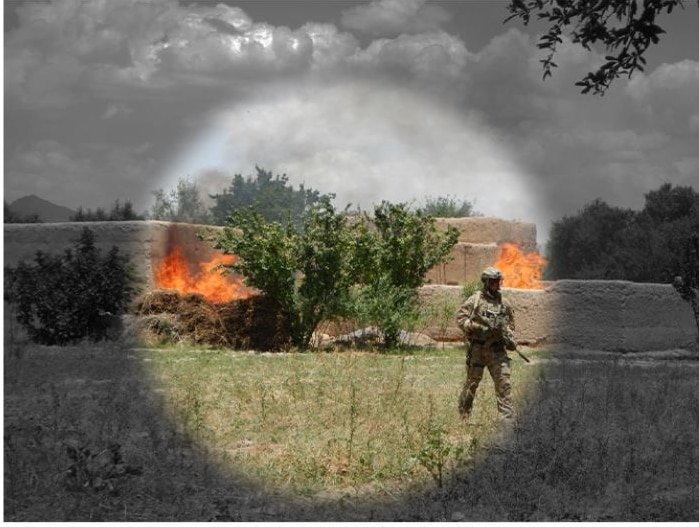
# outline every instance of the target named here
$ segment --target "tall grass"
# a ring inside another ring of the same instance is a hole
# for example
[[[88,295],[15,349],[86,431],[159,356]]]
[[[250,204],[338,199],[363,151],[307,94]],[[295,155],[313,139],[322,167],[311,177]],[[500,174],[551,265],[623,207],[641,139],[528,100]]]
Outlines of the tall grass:
[[[635,365],[627,361],[538,361],[530,367],[513,358],[514,395],[519,417],[509,430],[497,421],[492,382],[484,378],[469,426],[460,423],[455,405],[464,370],[462,349],[420,351],[403,355],[365,353],[255,354],[190,349],[130,350],[117,347],[84,348],[26,348],[21,357],[6,356],[4,374],[4,519],[17,521],[396,520],[618,520],[690,521],[699,518],[699,446],[699,371],[695,362]],[[532,352],[539,360],[548,356],[543,352]]]
[[[476,460],[460,471],[451,488],[412,499],[410,511],[401,512],[411,519],[466,518],[472,520],[531,521],[575,520],[596,521],[696,521],[699,517],[699,415],[698,366],[697,362],[654,364],[607,360],[597,362],[561,363],[540,371],[536,383],[538,394],[518,421],[512,432],[501,441],[481,450]]]
[[[201,352],[185,351],[154,354],[149,370],[156,384],[163,388],[169,413],[174,421],[179,422],[217,458],[225,460],[247,475],[274,487],[287,489],[296,494],[308,495],[330,488],[359,487],[373,482],[398,480],[404,483],[432,476],[442,485],[445,470],[461,461],[459,453],[474,440],[482,442],[497,429],[494,394],[485,381],[474,419],[483,426],[465,428],[458,418],[455,402],[463,380],[464,356],[462,349],[401,355],[349,352],[310,354],[281,354],[255,355],[218,351]],[[520,387],[531,385],[525,378],[535,370],[516,367]],[[441,449],[451,453],[440,461],[428,459],[429,455],[442,456],[434,442],[438,436]]]

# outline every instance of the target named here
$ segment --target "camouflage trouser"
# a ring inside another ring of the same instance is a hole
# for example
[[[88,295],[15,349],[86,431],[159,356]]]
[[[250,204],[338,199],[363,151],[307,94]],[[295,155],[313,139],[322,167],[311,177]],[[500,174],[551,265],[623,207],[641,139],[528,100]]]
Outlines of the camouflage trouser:
[[[468,354],[467,363],[467,376],[459,400],[459,413],[464,417],[470,415],[476,392],[483,376],[483,370],[487,367],[493,380],[497,399],[498,413],[504,418],[511,418],[515,415],[511,397],[511,378],[509,365],[510,359],[502,346],[490,346],[474,342]]]

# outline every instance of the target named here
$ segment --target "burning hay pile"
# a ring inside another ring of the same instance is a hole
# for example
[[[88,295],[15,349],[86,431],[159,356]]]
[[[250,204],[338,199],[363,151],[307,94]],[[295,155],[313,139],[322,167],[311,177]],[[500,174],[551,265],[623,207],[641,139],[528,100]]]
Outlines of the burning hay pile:
[[[153,290],[139,297],[134,307],[136,321],[132,332],[136,339],[147,345],[165,342],[181,342],[219,347],[228,347],[242,350],[277,351],[289,349],[291,340],[288,318],[275,301],[264,295],[256,295],[241,299],[236,299],[223,303],[214,303],[195,293],[180,295],[176,290]]]

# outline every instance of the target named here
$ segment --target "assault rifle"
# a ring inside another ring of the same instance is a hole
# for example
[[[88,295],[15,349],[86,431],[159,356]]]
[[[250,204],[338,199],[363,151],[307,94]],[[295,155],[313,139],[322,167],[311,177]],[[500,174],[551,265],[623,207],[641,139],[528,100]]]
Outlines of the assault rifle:
[[[506,350],[515,351],[525,362],[530,363],[530,359],[519,350],[513,333],[508,325],[509,319],[505,314],[486,311],[485,315],[491,329],[502,338]]]

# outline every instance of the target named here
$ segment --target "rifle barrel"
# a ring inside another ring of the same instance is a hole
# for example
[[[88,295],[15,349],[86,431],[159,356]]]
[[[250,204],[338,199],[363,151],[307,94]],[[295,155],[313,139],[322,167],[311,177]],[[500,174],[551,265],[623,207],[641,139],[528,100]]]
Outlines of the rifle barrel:
[[[525,355],[518,349],[514,349],[517,353],[525,362],[530,363],[531,363],[530,359]]]

